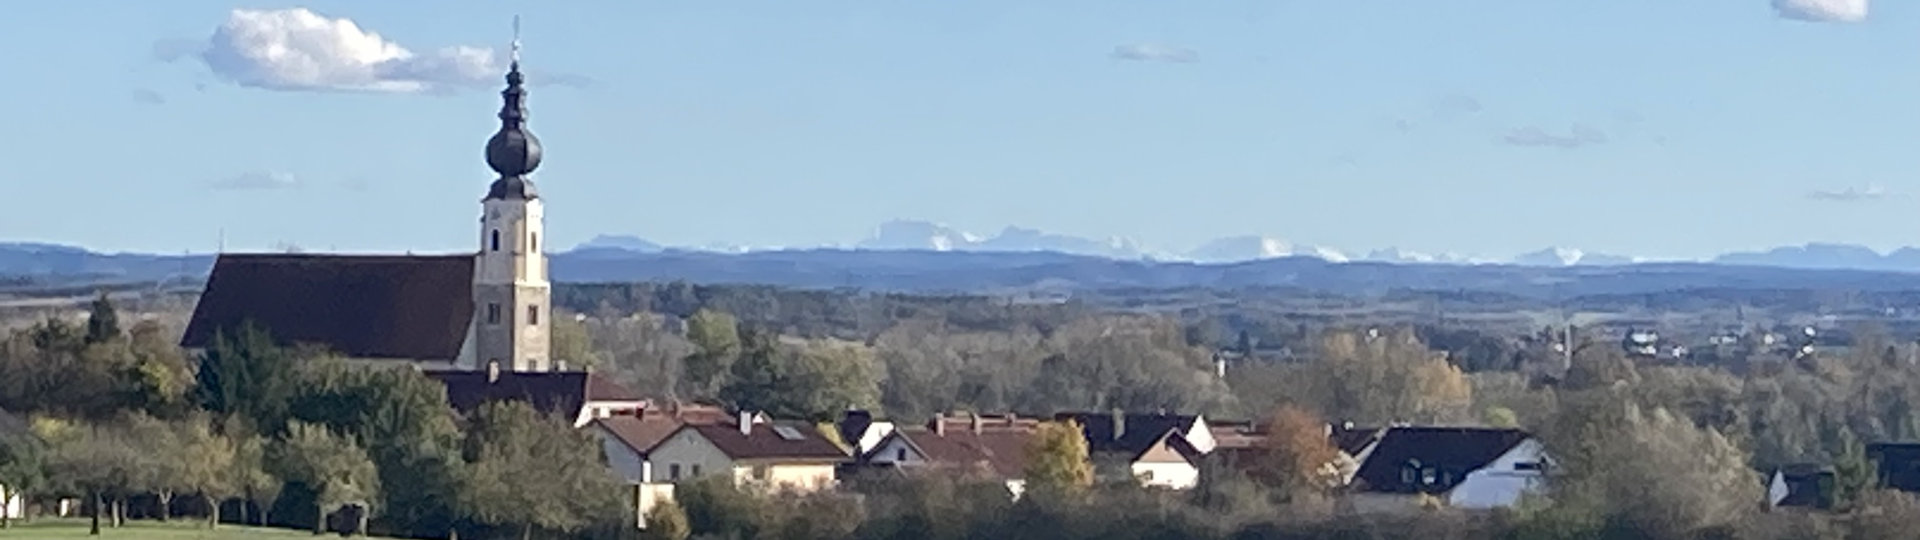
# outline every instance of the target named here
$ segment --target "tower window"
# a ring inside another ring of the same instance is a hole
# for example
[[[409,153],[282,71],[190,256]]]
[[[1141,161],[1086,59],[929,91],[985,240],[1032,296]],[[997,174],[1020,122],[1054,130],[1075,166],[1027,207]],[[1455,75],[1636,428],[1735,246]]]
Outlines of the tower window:
[[[531,306],[527,306],[527,310],[528,326],[535,326],[539,324],[539,307],[530,305]]]
[[[499,251],[500,247],[500,234],[499,230],[495,229],[491,231],[490,238],[490,251]]]
[[[489,303],[486,308],[486,319],[489,324],[496,324],[500,323],[502,312],[500,304],[496,303]]]
[[[538,233],[531,233],[530,238],[530,253],[534,253],[536,254],[540,252],[539,245],[539,240]]]

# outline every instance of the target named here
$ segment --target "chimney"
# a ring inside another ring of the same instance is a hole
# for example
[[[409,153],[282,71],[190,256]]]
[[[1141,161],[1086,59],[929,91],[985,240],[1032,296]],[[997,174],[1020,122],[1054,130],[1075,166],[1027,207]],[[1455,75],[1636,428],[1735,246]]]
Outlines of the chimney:
[[[973,433],[977,435],[981,433],[983,429],[983,421],[981,416],[975,412],[970,412],[970,426]]]
[[[566,360],[555,360],[553,364],[553,371],[560,372],[564,372],[568,371],[568,366]]]
[[[930,422],[930,426],[933,432],[936,436],[945,436],[945,423],[942,415],[936,414]]]
[[[1018,419],[1016,414],[1009,412],[1004,415],[1006,423],[1009,428],[1013,428],[1018,426]]]
[[[500,376],[500,362],[497,360],[491,360],[487,365],[487,379],[489,384],[497,383]]]
[[[1115,441],[1122,439],[1125,433],[1126,425],[1126,420],[1124,411],[1117,407],[1112,409],[1111,413],[1112,427],[1112,437]]]
[[[738,414],[738,427],[743,436],[750,436],[753,428],[753,415],[752,411],[741,409]]]

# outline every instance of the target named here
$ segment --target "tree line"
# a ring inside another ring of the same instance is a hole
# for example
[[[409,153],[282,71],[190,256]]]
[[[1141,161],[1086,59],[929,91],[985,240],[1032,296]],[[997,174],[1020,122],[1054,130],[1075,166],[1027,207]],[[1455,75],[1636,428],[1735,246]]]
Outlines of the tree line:
[[[50,319],[5,337],[0,353],[0,413],[27,420],[0,424],[0,485],[49,511],[60,499],[77,499],[96,532],[138,517],[165,520],[193,514],[211,527],[228,522],[413,537],[445,537],[454,531],[468,538],[551,536],[607,538],[633,534],[630,500],[606,468],[597,438],[519,402],[490,403],[465,416],[449,408],[444,386],[414,370],[355,367],[320,350],[278,347],[266,330],[250,326],[218,337],[209,349],[192,358],[173,345],[174,332],[142,323],[123,333],[114,307],[103,298],[95,302],[84,326]]]

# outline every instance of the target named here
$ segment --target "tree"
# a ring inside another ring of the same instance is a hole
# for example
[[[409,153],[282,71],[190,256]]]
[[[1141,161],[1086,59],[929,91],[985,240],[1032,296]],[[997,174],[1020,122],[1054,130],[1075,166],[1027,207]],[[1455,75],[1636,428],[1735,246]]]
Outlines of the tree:
[[[242,522],[263,525],[268,522],[268,514],[277,501],[284,486],[284,481],[270,472],[268,464],[270,444],[268,440],[247,430],[231,426],[224,431],[232,442],[234,449],[233,465],[227,472],[228,486],[238,488],[238,493],[248,505],[258,509],[259,516],[248,516],[244,505]]]
[[[1087,444],[1080,425],[1073,421],[1042,423],[1036,430],[1028,448],[1028,463],[1024,472],[1027,491],[1050,496],[1059,496],[1081,492],[1093,484],[1094,474]]]
[[[266,330],[247,322],[234,333],[217,332],[211,346],[200,356],[196,401],[207,411],[222,415],[240,415],[263,433],[276,434],[284,431],[289,415],[289,403],[293,398],[297,383],[297,373],[292,353],[276,344]]]
[[[466,461],[458,506],[464,516],[490,526],[520,528],[522,538],[530,538],[535,529],[572,533],[590,526],[601,516],[621,514],[620,492],[602,459],[600,442],[592,435],[572,428],[570,423],[558,418],[546,418],[523,402],[492,402],[475,411],[465,446]]]
[[[583,321],[556,313],[552,319],[550,327],[551,337],[551,358],[556,361],[566,361],[569,369],[583,369],[601,367],[606,363],[605,357],[594,348],[586,325]]]
[[[662,500],[646,512],[646,527],[643,537],[649,540],[687,540],[691,534],[687,513],[678,504],[671,500]]]
[[[84,341],[88,344],[97,344],[121,337],[121,331],[118,320],[117,310],[105,291],[101,291],[90,304],[89,315],[87,320]]]
[[[1339,484],[1340,472],[1335,464],[1340,451],[1333,446],[1326,432],[1328,424],[1305,410],[1294,406],[1283,406],[1270,415],[1263,427],[1267,435],[1262,444],[1258,460],[1250,476],[1288,498],[1311,497]]]
[[[1876,475],[1874,463],[1866,455],[1864,446],[1849,428],[1841,427],[1837,431],[1836,439],[1833,443],[1834,488],[1832,495],[1835,508],[1842,509],[1852,509],[1867,490],[1871,489]]]
[[[11,528],[11,516],[4,510],[23,498],[27,494],[44,486],[46,479],[45,462],[46,444],[22,425],[12,425],[18,421],[0,411],[0,529]]]
[[[683,361],[690,390],[697,396],[709,396],[723,384],[722,377],[728,373],[743,344],[736,318],[726,313],[701,308],[687,319],[687,337],[698,350]]]
[[[1619,389],[1593,390],[1567,405],[1544,432],[1549,455],[1554,456],[1563,474],[1555,479],[1553,496],[1559,505],[1590,510],[1633,537],[1678,538],[1739,522],[1761,499],[1759,477],[1747,464],[1747,453],[1713,429],[1696,427],[1692,421],[1657,408],[1649,412],[1626,400]]]
[[[108,511],[107,498],[137,483],[145,465],[141,446],[130,437],[123,426],[72,424],[57,422],[43,422],[35,426],[37,434],[51,445],[46,458],[48,476],[57,482],[56,487],[68,493],[86,496],[92,508],[90,534],[99,535],[101,517]]]
[[[209,528],[216,528],[220,521],[220,505],[244,490],[244,478],[237,478],[234,472],[238,467],[238,449],[230,437],[215,432],[204,414],[197,414],[174,424],[175,433],[174,440],[179,449],[176,455],[178,476],[173,486],[181,493],[198,493],[208,507],[207,521]]]
[[[299,375],[300,381],[289,412],[296,420],[323,425],[366,444],[365,449],[376,464],[380,477],[380,508],[385,520],[395,528],[423,536],[443,533],[455,520],[454,491],[457,485],[459,430],[447,402],[445,386],[415,371],[352,366],[336,358],[322,357],[302,363]]]
[[[373,511],[372,504],[380,490],[378,469],[361,447],[348,438],[334,433],[323,426],[295,421],[288,423],[286,433],[272,448],[268,461],[273,474],[288,481],[301,483],[315,492],[318,515],[313,529],[317,533],[324,532],[329,511],[348,504],[363,508],[360,533],[364,533],[365,516]]]

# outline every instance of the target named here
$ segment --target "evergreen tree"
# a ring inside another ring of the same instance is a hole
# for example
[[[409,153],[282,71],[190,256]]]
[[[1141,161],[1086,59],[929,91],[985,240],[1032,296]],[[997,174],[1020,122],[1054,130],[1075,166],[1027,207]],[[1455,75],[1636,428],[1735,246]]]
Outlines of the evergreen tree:
[[[117,311],[106,292],[101,291],[90,304],[89,316],[86,324],[85,343],[90,344],[104,343],[121,335]]]
[[[1833,489],[1830,494],[1832,506],[1838,509],[1852,508],[1862,495],[1871,488],[1876,475],[1873,464],[1866,455],[1864,446],[1849,428],[1842,426],[1837,431],[1831,452],[1833,457],[1834,477]]]
[[[240,415],[263,434],[276,434],[283,431],[290,414],[290,405],[297,385],[295,360],[288,351],[276,345],[266,331],[248,322],[235,333],[218,332],[212,346],[202,354],[197,375],[196,400],[203,409],[221,415]]]

